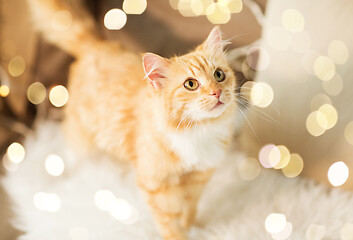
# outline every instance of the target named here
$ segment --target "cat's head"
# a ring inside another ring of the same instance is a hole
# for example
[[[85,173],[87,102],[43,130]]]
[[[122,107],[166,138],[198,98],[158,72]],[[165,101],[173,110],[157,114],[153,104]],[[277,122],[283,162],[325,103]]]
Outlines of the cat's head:
[[[212,120],[220,118],[231,111],[234,111],[235,103],[235,91],[236,83],[234,73],[227,61],[226,55],[223,50],[224,42],[222,41],[221,32],[217,26],[211,32],[205,42],[196,48],[196,50],[183,56],[167,59],[151,53],[145,54],[143,58],[143,64],[146,76],[151,85],[162,98],[167,109],[167,113],[170,117],[171,122],[182,126],[192,122],[201,122],[205,120]]]

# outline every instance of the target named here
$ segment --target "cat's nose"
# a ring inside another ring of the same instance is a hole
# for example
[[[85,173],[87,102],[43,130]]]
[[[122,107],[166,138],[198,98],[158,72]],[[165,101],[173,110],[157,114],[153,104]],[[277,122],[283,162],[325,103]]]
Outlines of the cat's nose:
[[[219,99],[222,92],[222,90],[220,89],[216,90],[212,90],[210,94],[212,96],[214,96]]]

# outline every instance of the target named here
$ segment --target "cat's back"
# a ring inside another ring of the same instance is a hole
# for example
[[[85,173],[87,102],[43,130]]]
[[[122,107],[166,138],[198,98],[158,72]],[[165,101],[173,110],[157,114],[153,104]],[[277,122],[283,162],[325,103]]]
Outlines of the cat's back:
[[[72,64],[69,79],[69,88],[70,98],[66,110],[67,127],[75,132],[79,127],[83,136],[89,140],[87,142],[104,150],[112,153],[116,155],[115,151],[120,150],[118,155],[122,158],[134,158],[134,144],[135,132],[137,121],[136,105],[141,95],[145,91],[146,85],[140,55],[136,53],[121,49],[112,43],[107,43],[106,45],[100,46],[94,51],[83,56]]]

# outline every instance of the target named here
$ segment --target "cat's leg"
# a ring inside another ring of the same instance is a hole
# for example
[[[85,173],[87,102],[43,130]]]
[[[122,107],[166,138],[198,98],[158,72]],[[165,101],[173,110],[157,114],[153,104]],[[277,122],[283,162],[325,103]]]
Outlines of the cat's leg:
[[[183,188],[180,184],[172,184],[164,183],[158,188],[153,190],[149,189],[146,179],[144,183],[140,184],[146,196],[149,205],[151,209],[158,229],[164,240],[188,240],[184,229],[180,225],[180,219],[184,205]]]
[[[212,168],[212,170],[202,171],[196,171],[183,175],[182,182],[184,187],[184,191],[185,205],[181,217],[181,226],[185,229],[189,229],[193,223],[196,215],[197,209],[197,204],[206,184],[212,175],[214,171]]]

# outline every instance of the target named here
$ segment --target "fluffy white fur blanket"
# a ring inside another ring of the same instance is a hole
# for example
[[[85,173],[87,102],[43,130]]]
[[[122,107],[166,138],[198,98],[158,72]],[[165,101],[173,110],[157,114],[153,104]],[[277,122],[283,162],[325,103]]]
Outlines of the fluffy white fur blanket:
[[[89,159],[78,159],[66,145],[59,126],[56,122],[42,123],[35,134],[25,140],[26,157],[17,170],[8,174],[2,181],[13,203],[13,209],[16,215],[12,222],[14,226],[25,233],[20,239],[33,240],[89,240],[153,240],[160,239],[148,209],[135,184],[133,172],[112,163],[107,157],[98,155]],[[292,226],[292,231],[288,239],[302,240],[335,239],[353,239],[350,221],[353,222],[353,194],[336,189],[330,189],[301,178],[287,179],[276,172],[265,170],[253,181],[242,180],[239,176],[237,168],[240,159],[245,157],[241,154],[234,151],[229,154],[227,162],[218,170],[208,185],[200,202],[197,223],[190,231],[190,238],[194,240],[229,240],[286,239],[286,236],[271,236],[265,229],[265,219],[272,212],[286,215],[288,231]],[[117,219],[124,219],[126,202],[121,199],[120,210],[122,215],[118,216],[99,209],[95,201],[96,192],[103,189],[110,190],[117,198],[126,200],[129,204],[129,214],[135,218],[128,223]],[[53,153],[63,157],[65,169],[62,175],[56,177],[49,175],[45,168],[45,157]],[[52,201],[55,207],[49,206],[54,212],[38,210],[38,204],[45,208],[45,200],[40,200],[37,193],[56,194]]]

